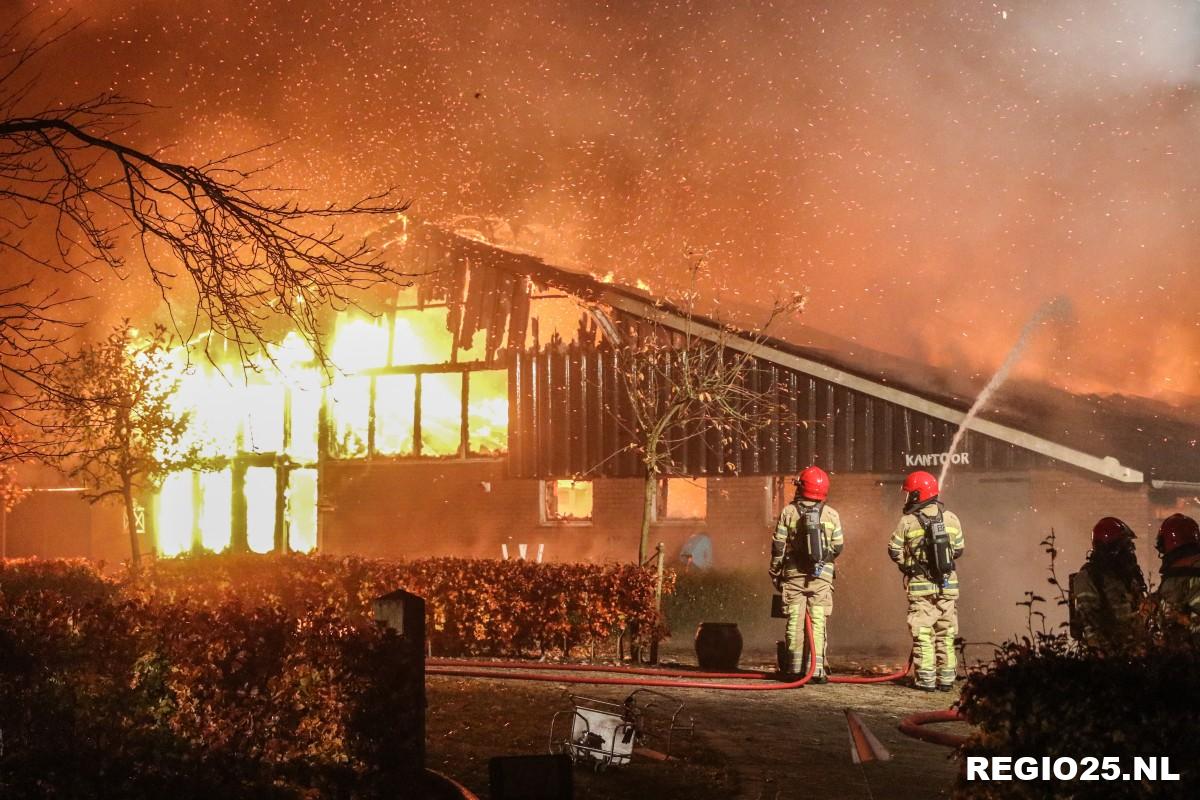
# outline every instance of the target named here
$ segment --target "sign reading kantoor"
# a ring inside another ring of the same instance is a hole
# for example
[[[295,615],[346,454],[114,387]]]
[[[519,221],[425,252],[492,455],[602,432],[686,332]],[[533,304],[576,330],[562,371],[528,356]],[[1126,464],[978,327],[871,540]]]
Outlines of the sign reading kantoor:
[[[953,465],[969,465],[969,452],[957,452],[953,454],[947,453],[905,454],[905,467],[918,467],[941,466],[949,463]]]

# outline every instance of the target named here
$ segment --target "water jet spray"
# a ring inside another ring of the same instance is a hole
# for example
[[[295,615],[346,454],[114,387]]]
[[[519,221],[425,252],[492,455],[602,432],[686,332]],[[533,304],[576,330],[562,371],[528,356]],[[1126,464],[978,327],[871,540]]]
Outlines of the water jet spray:
[[[1071,313],[1071,302],[1066,296],[1056,296],[1043,304],[1024,325],[1016,341],[997,370],[977,397],[956,431],[943,464],[938,480],[939,487],[944,490],[952,461],[972,421],[987,404],[995,393],[1006,381],[1011,371],[1025,351],[1035,331],[1046,320],[1067,320]]]

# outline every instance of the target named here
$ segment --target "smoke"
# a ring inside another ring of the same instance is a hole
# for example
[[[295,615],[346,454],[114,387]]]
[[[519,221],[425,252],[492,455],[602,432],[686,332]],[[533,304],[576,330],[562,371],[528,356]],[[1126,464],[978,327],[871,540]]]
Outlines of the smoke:
[[[732,4],[715,0],[634,1],[614,5],[508,0],[484,12],[447,0],[321,2],[314,0],[165,4],[141,0],[37,3],[47,13],[73,8],[89,20],[68,45],[52,52],[37,102],[115,91],[164,105],[132,133],[143,144],[169,144],[172,157],[200,160],[274,140],[275,183],[310,190],[305,199],[345,199],[394,184],[416,201],[416,212],[439,220],[470,213],[501,217],[534,232],[527,244],[549,257],[666,291],[684,284],[687,248],[709,250],[721,297],[769,306],[773,295],[795,285],[812,287],[806,322],[859,343],[982,377],[994,372],[1018,329],[1046,296],[1068,296],[1079,320],[1067,336],[1031,346],[1014,372],[1079,391],[1121,391],[1171,398],[1200,394],[1200,289],[1192,276],[1200,254],[1197,132],[1200,128],[1200,27],[1196,4],[1182,0],[965,3],[955,1]],[[154,302],[129,286],[122,304]]]
[[[976,398],[953,436],[947,455],[943,463],[938,482],[940,487],[945,488],[953,456],[958,450],[959,445],[979,411],[986,407],[994,394],[1005,382],[1025,352],[1034,333],[1048,320],[1054,319],[1063,320],[1070,317],[1070,301],[1063,297],[1057,297],[1048,301],[1039,308],[1022,329],[1016,341],[999,367]]]

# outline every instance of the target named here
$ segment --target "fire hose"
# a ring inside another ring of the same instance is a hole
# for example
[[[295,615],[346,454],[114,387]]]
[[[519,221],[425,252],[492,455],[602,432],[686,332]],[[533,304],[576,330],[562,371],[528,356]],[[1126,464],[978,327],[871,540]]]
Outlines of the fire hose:
[[[497,661],[481,662],[468,659],[431,659],[433,669],[454,668],[495,669],[611,673],[664,677],[731,680],[775,680],[775,674],[754,670],[748,670],[736,672],[709,672],[694,670],[590,664],[569,664],[535,663],[516,661]],[[907,662],[903,668],[888,674],[871,676],[828,676],[831,683],[864,684],[895,682],[908,674],[909,667]]]
[[[954,708],[941,710],[921,712],[908,716],[901,721],[898,727],[901,733],[918,740],[949,747],[956,748],[967,742],[967,737],[942,731],[926,729],[923,726],[939,723],[965,721],[960,711]]]
[[[793,682],[775,682],[773,674],[756,671],[730,672],[704,672],[637,667],[594,665],[568,665],[506,661],[481,663],[468,660],[443,659],[435,661],[426,671],[431,674],[463,677],[492,678],[563,683],[578,683],[602,685],[625,685],[711,689],[731,691],[770,691],[797,688],[809,682],[815,672],[816,658],[812,642],[812,620],[805,614],[805,632],[810,652],[809,664],[805,675]],[[902,678],[908,671],[907,663],[902,670],[883,676],[829,676],[830,683],[884,683]],[[650,680],[634,677],[620,678],[577,675],[545,674],[552,673],[611,673],[633,676],[653,676],[657,678],[685,678],[691,680]],[[713,680],[733,680],[774,681],[768,684],[737,684],[708,682]]]

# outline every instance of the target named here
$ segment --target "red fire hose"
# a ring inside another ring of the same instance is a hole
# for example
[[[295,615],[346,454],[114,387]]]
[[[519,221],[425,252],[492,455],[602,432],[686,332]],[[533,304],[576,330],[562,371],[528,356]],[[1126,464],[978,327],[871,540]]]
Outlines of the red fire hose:
[[[922,727],[931,724],[960,721],[965,721],[960,712],[954,708],[941,710],[921,712],[903,718],[898,727],[901,733],[918,740],[954,748],[959,747],[967,741],[967,737],[942,731],[932,730]]]
[[[749,670],[737,672],[706,672],[702,671],[613,665],[579,664],[559,664],[538,662],[502,661],[481,662],[468,659],[431,659],[430,666],[439,670],[445,668],[526,670],[607,673],[700,679],[741,680],[775,680],[775,674],[759,671]],[[876,676],[829,676],[831,683],[864,684],[893,682],[902,678],[909,672],[907,661],[904,667],[894,672]]]
[[[695,679],[699,678],[729,680],[767,680],[773,677],[769,673],[757,672],[724,673],[597,665],[579,665],[529,664],[521,662],[490,662],[486,664],[461,660],[445,660],[431,665],[426,671],[430,674],[451,676],[602,685],[624,685],[711,689],[731,691],[770,691],[797,688],[809,682],[815,670],[815,652],[811,652],[807,673],[798,680],[786,683],[746,684],[714,683]],[[896,680],[908,672],[907,664],[904,669],[885,676],[859,677],[830,677],[831,682],[850,683],[879,683]],[[688,678],[693,680],[650,680],[632,677],[622,678],[552,674],[548,672],[616,673],[625,675]],[[807,641],[812,642],[811,619],[806,615],[805,621]],[[503,671],[512,669],[525,671]]]
[[[810,644],[809,669],[799,679],[783,684],[720,684],[697,680],[645,680],[634,678],[591,678],[585,675],[556,675],[543,672],[504,672],[492,663],[489,668],[476,664],[471,668],[430,666],[425,670],[428,675],[454,675],[460,678],[490,678],[506,680],[528,680],[543,681],[549,684],[591,684],[603,686],[656,686],[672,688],[714,688],[730,692],[771,692],[803,686],[810,681],[817,667],[817,653],[812,647],[812,620],[804,614],[804,633]],[[748,674],[744,673],[700,673],[650,669],[638,667],[599,668],[592,664],[577,664],[573,666],[557,667],[565,672],[619,672],[640,675],[645,674],[662,675],[666,674],[716,676],[735,679],[766,679],[767,673]],[[535,669],[548,670],[557,669],[551,664],[538,664]],[[501,662],[520,664],[520,668],[528,669],[531,665],[518,662]],[[589,667],[582,670],[575,667]]]

